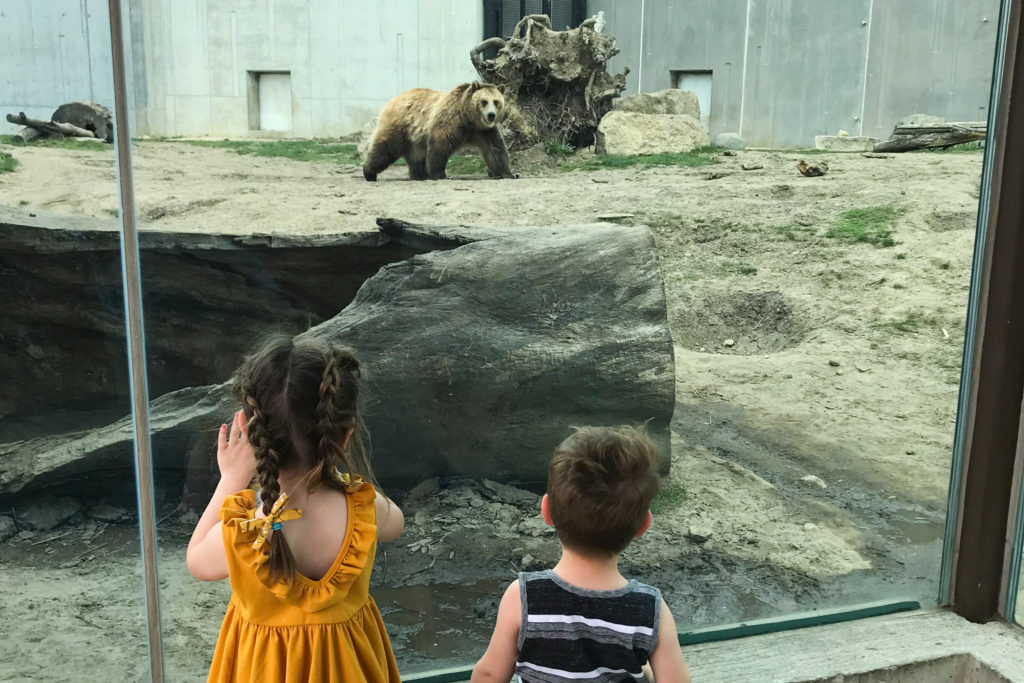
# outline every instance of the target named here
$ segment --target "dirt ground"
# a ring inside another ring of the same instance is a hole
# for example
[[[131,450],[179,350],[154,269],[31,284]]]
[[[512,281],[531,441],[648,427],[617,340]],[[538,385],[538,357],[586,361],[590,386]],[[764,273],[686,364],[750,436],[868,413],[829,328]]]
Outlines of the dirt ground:
[[[461,177],[441,182],[408,182],[402,168],[387,170],[376,184],[365,183],[357,167],[250,156],[178,143],[144,142],[134,146],[134,181],[144,226],[170,230],[238,232],[366,230],[381,215],[438,224],[513,225],[586,224],[604,218],[651,226],[657,238],[676,350],[677,406],[673,429],[673,467],[651,531],[625,554],[624,571],[662,588],[682,629],[893,598],[935,602],[982,160],[980,153],[919,153],[874,160],[855,154],[804,155],[794,152],[744,151],[708,166],[559,172],[537,157],[519,159],[519,180]],[[485,646],[500,591],[520,567],[548,566],[557,556],[557,541],[540,525],[531,494],[481,482],[453,482],[436,492],[430,483],[404,501],[410,524],[401,540],[382,548],[373,584],[404,671],[471,661]],[[86,679],[139,679],[147,666],[136,533],[132,524],[83,518],[68,527],[18,534],[0,546],[4,584],[0,638],[19,647],[0,649],[0,679],[62,680],[70,665]],[[0,213],[70,215],[112,219],[118,203],[110,148],[77,150],[1,146],[21,162],[15,173],[0,174]],[[187,576],[183,551],[192,518],[172,513],[160,526],[165,648],[169,680],[199,680],[205,672],[229,592],[225,584],[200,584]],[[894,247],[850,242],[826,235],[847,210],[884,207],[895,215]],[[825,177],[804,178],[794,168],[801,158],[831,166]]]

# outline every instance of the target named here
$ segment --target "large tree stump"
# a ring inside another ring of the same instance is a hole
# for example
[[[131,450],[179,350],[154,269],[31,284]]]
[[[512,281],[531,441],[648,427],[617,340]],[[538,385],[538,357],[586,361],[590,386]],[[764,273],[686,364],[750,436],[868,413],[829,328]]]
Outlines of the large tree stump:
[[[499,38],[488,39],[471,50],[471,61],[482,78],[500,88],[506,100],[506,113],[500,129],[510,150],[524,149],[539,142],[565,143],[578,148],[593,144],[598,122],[612,107],[613,100],[625,89],[628,66],[620,75],[607,72],[607,61],[619,52],[614,38],[596,31],[594,19],[585,20],[577,29],[553,31],[547,15],[529,15],[520,21],[507,43]],[[484,52],[491,48],[499,48],[495,59],[485,59]]]

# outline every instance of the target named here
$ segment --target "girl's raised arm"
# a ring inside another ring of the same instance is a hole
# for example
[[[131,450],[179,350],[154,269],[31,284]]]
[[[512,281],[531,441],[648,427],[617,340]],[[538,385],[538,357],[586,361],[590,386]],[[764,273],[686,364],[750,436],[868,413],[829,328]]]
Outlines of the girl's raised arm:
[[[254,475],[256,467],[254,452],[246,434],[246,423],[243,411],[238,411],[229,430],[228,425],[222,425],[218,437],[218,448],[217,457],[221,478],[216,489],[195,528],[187,549],[186,558],[188,569],[196,579],[210,581],[221,580],[228,577],[228,568],[218,514],[224,499],[228,496],[246,488]]]

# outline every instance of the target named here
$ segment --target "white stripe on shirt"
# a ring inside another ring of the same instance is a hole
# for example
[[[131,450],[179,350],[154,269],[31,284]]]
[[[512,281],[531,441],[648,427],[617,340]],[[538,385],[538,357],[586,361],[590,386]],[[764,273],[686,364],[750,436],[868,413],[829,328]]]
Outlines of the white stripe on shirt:
[[[539,672],[570,679],[587,679],[596,678],[604,674],[612,673],[615,674],[626,674],[638,680],[644,680],[644,673],[632,674],[624,669],[613,669],[605,667],[600,667],[591,671],[583,672],[574,672],[537,665],[527,662],[519,662],[516,664],[521,667],[525,667]]]
[[[577,615],[545,614],[529,614],[526,619],[531,623],[579,623],[595,627],[600,627],[624,634],[637,634],[653,636],[653,628],[640,626],[630,626],[618,624],[599,619],[585,617]]]

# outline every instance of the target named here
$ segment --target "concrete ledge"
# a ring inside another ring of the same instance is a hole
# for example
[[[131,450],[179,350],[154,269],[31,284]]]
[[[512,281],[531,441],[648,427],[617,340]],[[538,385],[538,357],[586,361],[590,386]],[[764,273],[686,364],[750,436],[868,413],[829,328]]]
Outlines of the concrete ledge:
[[[683,650],[696,682],[757,682],[787,683],[828,681],[838,683],[877,681],[999,681],[1003,678],[1024,683],[1024,630],[1002,622],[979,625],[971,623],[946,610],[928,610],[880,617],[755,637],[688,646]],[[987,668],[993,670],[989,677],[945,678],[945,671],[974,671]],[[884,675],[864,676],[872,672],[888,670]],[[923,665],[915,672],[915,664]]]

